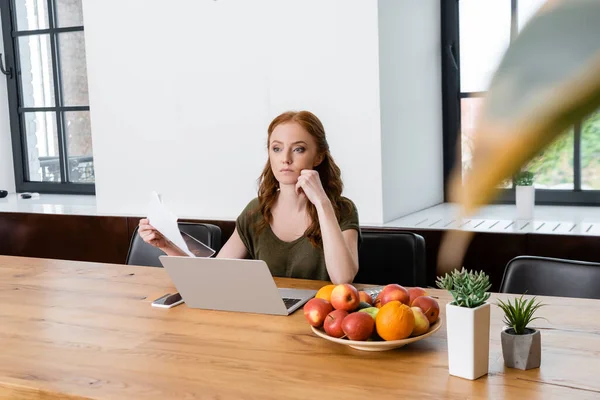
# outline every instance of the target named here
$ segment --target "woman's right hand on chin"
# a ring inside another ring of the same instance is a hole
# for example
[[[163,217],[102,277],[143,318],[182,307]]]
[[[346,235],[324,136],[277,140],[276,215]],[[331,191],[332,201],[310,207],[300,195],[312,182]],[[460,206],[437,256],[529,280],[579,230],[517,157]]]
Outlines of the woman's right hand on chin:
[[[168,245],[167,241],[162,234],[155,229],[151,224],[150,226],[149,220],[145,218],[140,220],[139,223],[138,232],[143,241],[149,244],[162,250],[167,249]]]

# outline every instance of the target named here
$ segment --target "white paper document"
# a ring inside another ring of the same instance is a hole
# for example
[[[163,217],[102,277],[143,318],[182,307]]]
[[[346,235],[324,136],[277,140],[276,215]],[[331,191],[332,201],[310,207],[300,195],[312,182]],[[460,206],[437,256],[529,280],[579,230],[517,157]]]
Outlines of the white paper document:
[[[183,252],[192,257],[210,257],[216,252],[209,247],[190,236],[180,231],[177,222],[178,218],[163,205],[157,192],[152,192],[150,201],[148,207],[148,212],[147,216],[149,223],[165,237],[169,241]]]

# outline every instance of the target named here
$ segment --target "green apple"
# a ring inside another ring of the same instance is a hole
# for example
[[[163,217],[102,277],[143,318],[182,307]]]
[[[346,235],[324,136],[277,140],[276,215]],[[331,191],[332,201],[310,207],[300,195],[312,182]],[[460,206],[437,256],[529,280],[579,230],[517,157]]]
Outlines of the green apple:
[[[379,308],[375,307],[367,307],[369,308],[364,308],[359,310],[358,312],[365,312],[369,314],[375,321],[378,312],[379,310]]]

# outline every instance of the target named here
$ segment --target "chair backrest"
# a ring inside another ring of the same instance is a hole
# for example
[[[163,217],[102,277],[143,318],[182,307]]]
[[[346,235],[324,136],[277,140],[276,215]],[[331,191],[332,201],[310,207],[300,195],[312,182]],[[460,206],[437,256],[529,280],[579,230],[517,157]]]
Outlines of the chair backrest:
[[[164,252],[142,240],[138,233],[138,227],[136,227],[131,238],[130,245],[126,261],[126,264],[131,265],[162,267],[159,258],[160,255],[164,255]],[[210,247],[218,252],[221,246],[221,229],[215,225],[203,223],[178,222],[178,226],[181,231],[186,233]]]
[[[382,285],[395,283],[405,286],[420,286],[425,287],[427,281],[425,240],[422,236],[411,232],[368,232],[362,231],[363,239],[359,251],[359,270],[353,282],[360,283]]]
[[[565,297],[586,298],[600,299],[600,263],[596,263],[573,260],[531,256],[518,256],[509,261],[505,269],[500,289],[502,293],[541,295]]]

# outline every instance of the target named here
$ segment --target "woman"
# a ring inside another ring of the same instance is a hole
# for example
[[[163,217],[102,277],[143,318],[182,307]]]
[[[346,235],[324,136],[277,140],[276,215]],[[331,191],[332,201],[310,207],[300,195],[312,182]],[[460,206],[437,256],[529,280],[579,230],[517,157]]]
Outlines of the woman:
[[[280,115],[273,120],[268,129],[268,160],[259,179],[258,197],[249,202],[237,219],[233,234],[217,254],[218,258],[248,258],[265,260],[273,276],[325,280],[336,284],[352,282],[358,270],[358,244],[361,237],[357,210],[353,202],[341,195],[343,187],[340,170],[330,154],[322,123],[315,115],[307,111],[294,112],[290,111]],[[141,219],[139,226],[139,233],[143,240],[159,248],[168,255],[184,255],[174,248],[149,224],[147,219]]]

